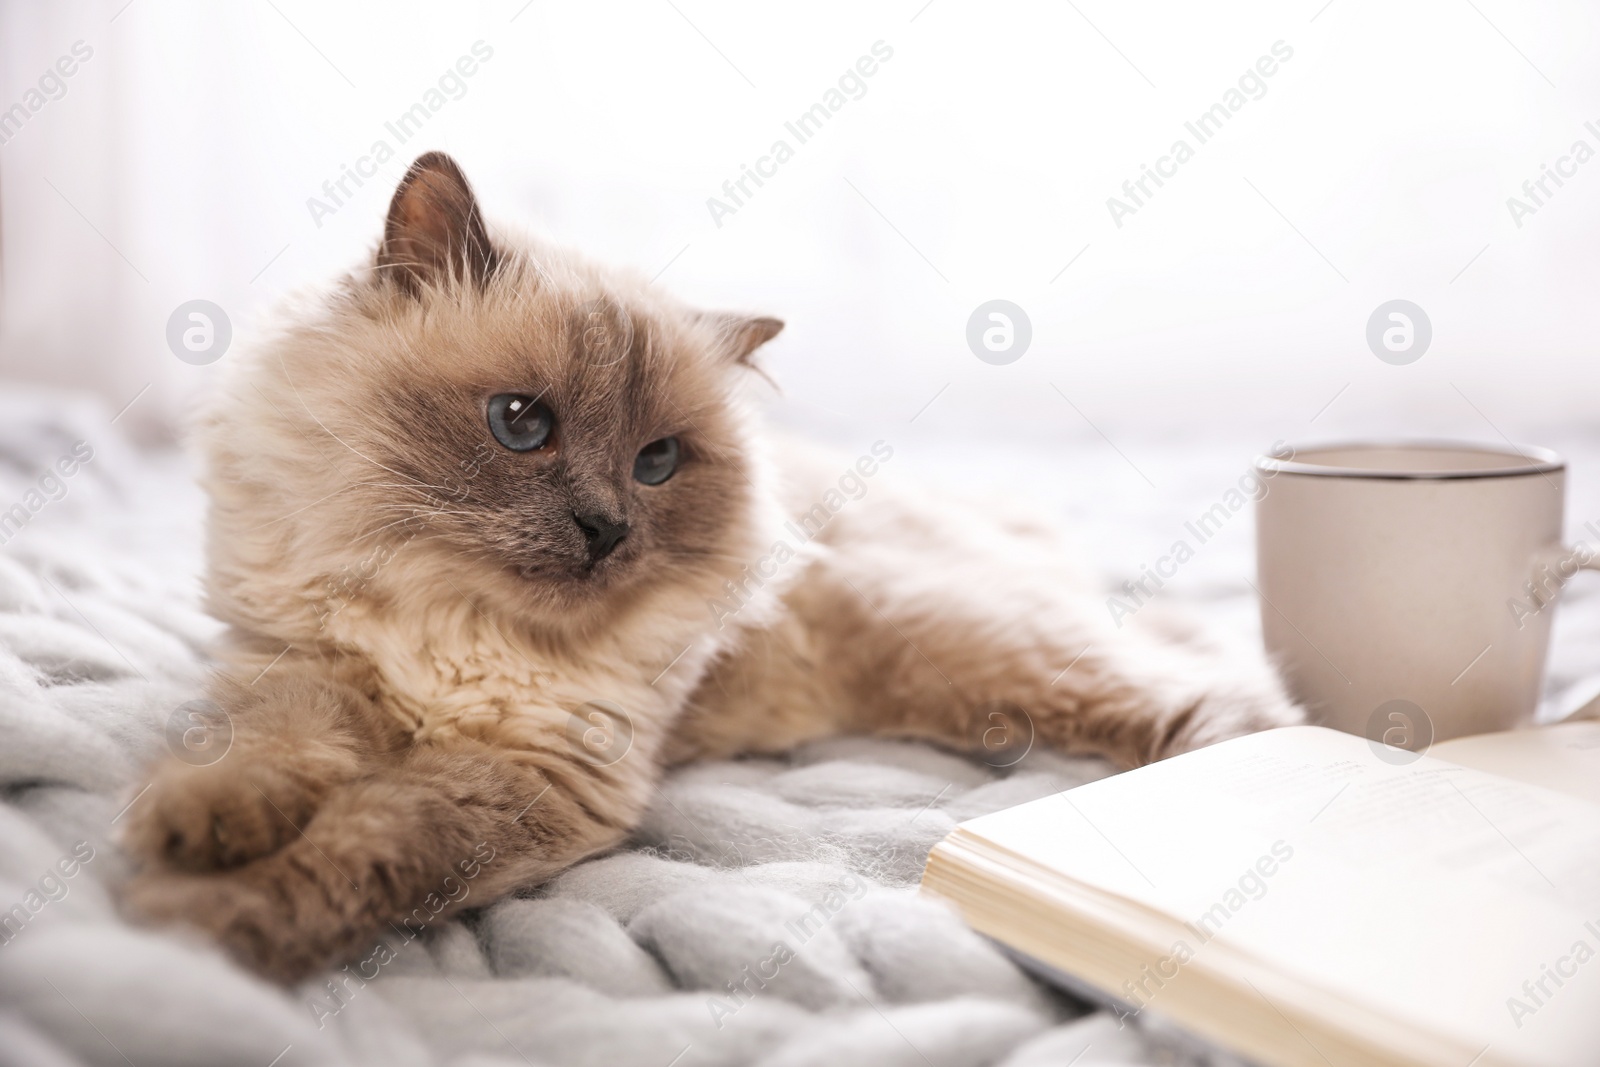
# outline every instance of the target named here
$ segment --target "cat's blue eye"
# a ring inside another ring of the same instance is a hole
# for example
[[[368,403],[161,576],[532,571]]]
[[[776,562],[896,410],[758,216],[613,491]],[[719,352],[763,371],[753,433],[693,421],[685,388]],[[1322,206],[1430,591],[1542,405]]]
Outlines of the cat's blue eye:
[[[680,445],[677,437],[668,437],[649,443],[636,456],[633,473],[636,480],[647,485],[658,485],[670,478],[676,469],[680,456]]]
[[[518,452],[534,451],[543,448],[550,440],[554,426],[554,417],[549,407],[534,397],[518,394],[500,394],[491,398],[488,404],[488,424],[494,437],[506,448]]]

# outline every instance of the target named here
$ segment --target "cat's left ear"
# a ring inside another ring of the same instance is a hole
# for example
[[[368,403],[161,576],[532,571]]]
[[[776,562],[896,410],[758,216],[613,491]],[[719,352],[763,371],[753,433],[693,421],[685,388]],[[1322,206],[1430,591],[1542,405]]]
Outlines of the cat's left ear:
[[[783,321],[769,317],[753,317],[730,313],[699,313],[699,318],[716,332],[720,350],[731,361],[748,364],[753,353],[760,347],[778,335],[784,327]]]
[[[444,283],[451,275],[481,286],[493,270],[497,261],[475,196],[462,170],[449,155],[434,151],[420,155],[400,182],[388,211],[383,242],[378,254],[378,267],[412,295],[419,295],[425,285]]]

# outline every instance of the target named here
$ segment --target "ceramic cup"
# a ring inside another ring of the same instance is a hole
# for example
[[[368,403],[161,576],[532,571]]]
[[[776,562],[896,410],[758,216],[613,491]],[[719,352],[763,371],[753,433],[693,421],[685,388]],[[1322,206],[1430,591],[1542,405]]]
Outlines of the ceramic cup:
[[[1588,546],[1562,547],[1566,463],[1550,450],[1436,441],[1318,445],[1257,459],[1256,468],[1268,488],[1257,504],[1258,589],[1265,645],[1295,695],[1317,722],[1416,753],[1436,740],[1517,727],[1528,722],[1538,706],[1555,598],[1579,568],[1600,569],[1600,561]]]

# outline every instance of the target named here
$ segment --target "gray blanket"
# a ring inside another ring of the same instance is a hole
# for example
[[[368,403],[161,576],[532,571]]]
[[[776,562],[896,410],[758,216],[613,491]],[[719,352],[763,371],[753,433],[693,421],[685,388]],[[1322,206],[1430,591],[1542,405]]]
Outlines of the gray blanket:
[[[0,910],[0,1064],[395,1065],[585,1064],[656,1067],[714,1064],[1062,1065],[1226,1062],[1143,1016],[1128,1026],[1035,982],[947,910],[915,892],[928,849],[959,821],[1105,775],[1105,765],[1038,752],[1007,769],[911,744],[845,738],[806,747],[785,758],[697,765],[670,776],[628,847],[578,866],[548,885],[433,927],[377,957],[287,991],[257,981],[196,938],[132,928],[117,916],[108,889],[130,869],[116,842],[119,824],[176,708],[199,695],[206,642],[217,628],[197,607],[202,503],[181,456],[129,447],[102,408],[77,398],[13,392],[0,405],[0,513],[21,506],[0,534]],[[1084,513],[1091,545],[1157,544],[1246,452],[1214,452],[1203,472],[1189,447],[1141,457],[1171,485],[1198,488],[1151,496],[1111,457],[1086,444],[1079,479],[1046,504]],[[1249,629],[1247,518],[1188,578],[1212,616]],[[1595,597],[1579,598],[1568,611],[1586,637],[1600,629]],[[1579,670],[1558,658],[1556,692],[1571,703]],[[56,462],[82,440],[94,451],[68,475]]]

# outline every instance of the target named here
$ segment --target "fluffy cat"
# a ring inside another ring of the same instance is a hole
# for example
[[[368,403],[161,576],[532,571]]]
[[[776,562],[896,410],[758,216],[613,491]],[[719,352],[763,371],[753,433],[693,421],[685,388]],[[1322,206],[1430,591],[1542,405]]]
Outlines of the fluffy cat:
[[[446,155],[418,158],[396,191],[376,258],[239,360],[201,429],[210,498],[208,607],[230,627],[210,694],[231,730],[231,750],[215,763],[169,759],[129,813],[128,843],[145,864],[125,889],[128,906],[145,919],[195,924],[263,974],[290,981],[365,950],[381,931],[486,903],[621,842],[652,798],[662,767],[688,759],[780,750],[839,731],[908,736],[987,754],[1036,742],[1134,765],[1242,733],[1301,720],[1264,663],[1225,659],[1194,635],[1163,638],[1110,626],[1094,590],[1045,528],[938,498],[896,494],[884,485],[837,508],[893,451],[883,442],[852,464],[768,440],[742,396],[755,350],[782,329],[777,320],[693,311],[641,279],[487,227],[464,175]]]

